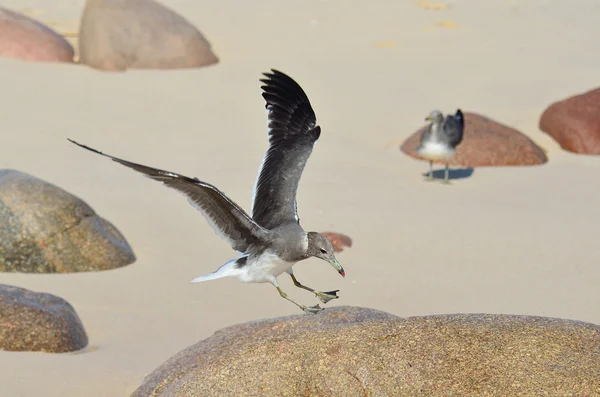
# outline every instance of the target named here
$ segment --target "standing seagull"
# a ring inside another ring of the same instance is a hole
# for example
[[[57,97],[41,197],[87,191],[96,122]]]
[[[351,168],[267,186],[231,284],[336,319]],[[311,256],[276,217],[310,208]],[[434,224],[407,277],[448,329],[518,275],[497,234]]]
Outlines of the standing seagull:
[[[337,291],[322,292],[303,285],[295,278],[292,268],[295,263],[311,257],[316,257],[326,261],[344,278],[345,271],[335,257],[332,245],[328,239],[316,232],[305,232],[300,225],[297,213],[296,194],[301,175],[315,143],[320,135],[320,127],[316,125],[316,117],[308,99],[301,87],[292,79],[279,71],[273,70],[260,81],[266,84],[262,86],[269,122],[269,147],[264,157],[253,191],[252,217],[213,185],[172,172],[153,168],[123,160],[103,153],[69,139],[74,144],[114,160],[172,188],[185,195],[192,206],[199,210],[218,235],[228,242],[232,248],[240,253],[239,257],[227,262],[212,273],[192,280],[198,282],[230,277],[249,283],[272,283],[281,296],[309,313],[317,313],[323,309],[318,305],[310,307],[298,304],[278,287],[277,277],[287,271],[296,286],[312,292],[324,303],[337,298]]]
[[[432,122],[422,134],[420,144],[416,151],[419,156],[429,160],[430,165],[429,180],[433,180],[433,160],[444,160],[446,165],[444,182],[449,183],[449,160],[454,156],[456,148],[462,141],[464,128],[464,121],[462,112],[459,108],[454,116],[448,115],[445,119],[442,113],[437,110],[432,111],[424,120]]]

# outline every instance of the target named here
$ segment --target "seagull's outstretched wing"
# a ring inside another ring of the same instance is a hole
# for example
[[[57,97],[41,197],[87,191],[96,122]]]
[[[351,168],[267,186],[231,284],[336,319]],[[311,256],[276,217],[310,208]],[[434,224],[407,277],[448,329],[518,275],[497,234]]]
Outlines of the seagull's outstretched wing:
[[[266,84],[261,87],[266,104],[268,118],[269,138],[269,147],[264,156],[253,191],[252,217],[258,224],[267,229],[271,229],[286,221],[300,221],[297,214],[296,195],[299,182],[306,163],[321,132],[320,127],[316,125],[316,118],[308,98],[300,86],[290,77],[273,69],[271,73],[265,73],[266,78],[260,81]]]
[[[449,144],[453,147],[455,147],[460,144],[463,138],[464,125],[464,121],[463,114],[459,108],[454,116],[448,115],[445,119],[442,127],[444,132],[448,139]]]
[[[161,182],[185,195],[192,206],[199,210],[218,235],[229,243],[234,250],[245,253],[249,245],[264,243],[267,231],[253,221],[240,207],[212,185],[201,181],[196,178],[191,178],[168,171],[153,168],[123,160],[103,153],[69,139],[69,141],[83,148],[111,159],[144,174],[154,180]]]

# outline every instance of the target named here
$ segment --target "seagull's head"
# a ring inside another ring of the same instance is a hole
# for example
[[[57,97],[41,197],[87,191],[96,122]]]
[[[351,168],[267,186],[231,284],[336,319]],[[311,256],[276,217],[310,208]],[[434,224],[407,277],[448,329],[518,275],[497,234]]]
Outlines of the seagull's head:
[[[323,260],[327,262],[343,277],[345,277],[345,272],[343,268],[336,258],[334,253],[334,249],[330,241],[324,236],[316,232],[308,232],[308,246],[307,253],[309,257],[315,257]]]
[[[439,122],[443,121],[443,113],[438,110],[434,110],[429,113],[429,114],[425,119],[426,121],[435,122]]]

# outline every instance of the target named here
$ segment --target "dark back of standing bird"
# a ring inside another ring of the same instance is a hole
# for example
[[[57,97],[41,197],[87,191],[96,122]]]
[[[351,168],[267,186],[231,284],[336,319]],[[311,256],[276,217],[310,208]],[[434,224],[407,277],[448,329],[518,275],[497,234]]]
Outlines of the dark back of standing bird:
[[[453,148],[460,144],[463,138],[464,126],[464,119],[462,111],[459,108],[454,116],[450,115],[447,116],[444,121],[443,128],[445,135],[447,136],[448,142]]]
[[[444,121],[443,130],[447,141],[450,146],[455,147],[462,141],[464,128],[465,125],[463,115],[459,108],[454,116],[448,115]]]

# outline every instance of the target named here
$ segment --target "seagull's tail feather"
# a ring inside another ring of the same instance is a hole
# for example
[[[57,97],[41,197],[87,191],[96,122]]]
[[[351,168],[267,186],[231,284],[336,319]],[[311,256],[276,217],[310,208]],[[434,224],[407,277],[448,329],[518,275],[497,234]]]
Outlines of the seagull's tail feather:
[[[225,277],[227,277],[227,275],[225,274],[221,274],[217,271],[212,273],[194,278],[191,282],[195,283],[213,280]]]
[[[202,282],[207,281],[233,276],[237,271],[236,262],[242,258],[237,258],[227,262],[214,272],[206,275],[194,278],[191,282]]]

